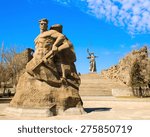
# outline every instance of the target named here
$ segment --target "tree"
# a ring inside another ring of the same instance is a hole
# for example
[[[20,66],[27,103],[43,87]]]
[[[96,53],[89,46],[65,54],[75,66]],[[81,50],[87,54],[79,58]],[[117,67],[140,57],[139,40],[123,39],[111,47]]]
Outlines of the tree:
[[[12,86],[13,85],[16,83],[16,77],[17,73],[21,70],[22,67],[20,67],[22,63],[19,59],[20,58],[13,58],[17,55],[16,50],[14,47],[10,47],[9,49],[4,49],[4,43],[2,43],[0,55],[1,62],[0,63],[0,85],[1,87],[3,82],[3,86],[7,85],[9,83],[10,85],[10,82]]]
[[[7,83],[11,83],[11,85],[16,85],[18,80],[18,78],[20,74],[24,69],[28,61],[30,61],[32,58],[33,50],[29,48],[20,53],[17,53],[15,48],[14,47],[10,47],[10,48],[6,50],[5,48],[4,50],[4,43],[2,43],[2,46],[0,48],[1,49],[0,56],[0,85],[1,87],[2,83],[7,84]]]
[[[131,69],[130,76],[131,80],[130,83],[131,87],[140,87],[144,85],[145,84],[144,81],[144,76],[141,74],[142,70],[140,64],[136,59],[134,63],[133,64],[133,65]]]

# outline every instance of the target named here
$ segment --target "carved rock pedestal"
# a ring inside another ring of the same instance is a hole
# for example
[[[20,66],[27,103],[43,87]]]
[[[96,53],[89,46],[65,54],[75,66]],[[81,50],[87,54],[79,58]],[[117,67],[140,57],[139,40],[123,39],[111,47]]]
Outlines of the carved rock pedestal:
[[[16,93],[14,97],[10,103],[10,107],[6,109],[7,113],[23,116],[38,116],[43,117],[59,115],[66,115],[66,114],[70,115],[81,114],[85,113],[83,108],[83,104],[79,94],[78,90],[70,86],[66,86],[54,87],[50,86],[49,84],[44,81],[41,81],[33,77],[29,74],[28,73],[24,73],[20,78],[17,86]]]

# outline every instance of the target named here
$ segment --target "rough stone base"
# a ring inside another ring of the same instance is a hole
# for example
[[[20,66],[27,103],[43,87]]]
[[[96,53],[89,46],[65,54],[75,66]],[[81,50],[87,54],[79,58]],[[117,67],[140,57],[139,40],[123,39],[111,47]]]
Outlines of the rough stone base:
[[[71,107],[73,108],[70,108],[64,111],[62,110],[63,111],[59,110],[58,115],[77,115],[86,114],[86,113],[83,108],[79,107],[80,108],[75,107]]]
[[[42,109],[44,108],[40,109],[39,108],[37,109],[33,109],[21,108],[11,107],[7,107],[4,111],[5,114],[18,116],[29,117],[46,117],[53,116],[53,112],[51,112],[48,108]]]
[[[112,89],[112,95],[116,97],[130,97],[134,96],[131,88],[121,88],[119,89]]]
[[[4,111],[5,114],[9,115],[13,116],[11,115],[22,117],[48,117],[55,116],[53,110],[51,110],[48,108],[39,108],[35,109],[34,107],[34,109],[26,108],[21,108],[11,107],[7,107]],[[86,113],[83,108],[70,108],[65,111],[61,110],[63,111],[60,110],[58,115],[79,115],[84,114]]]

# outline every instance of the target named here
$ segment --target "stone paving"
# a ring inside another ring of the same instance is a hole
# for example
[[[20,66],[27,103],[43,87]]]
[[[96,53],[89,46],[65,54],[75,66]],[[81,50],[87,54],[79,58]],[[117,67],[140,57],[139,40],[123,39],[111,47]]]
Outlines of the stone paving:
[[[7,103],[1,103],[0,106],[0,119],[3,120],[10,120],[14,119],[16,120],[27,119],[25,120],[32,119],[38,119],[42,120],[46,119],[53,120],[150,120],[150,98],[117,98],[110,96],[82,96],[83,101],[85,110],[88,113],[81,115],[74,115],[68,116],[64,115],[62,116],[44,117],[46,118],[38,117],[21,117],[10,115],[12,116],[4,114],[4,110],[9,104]]]

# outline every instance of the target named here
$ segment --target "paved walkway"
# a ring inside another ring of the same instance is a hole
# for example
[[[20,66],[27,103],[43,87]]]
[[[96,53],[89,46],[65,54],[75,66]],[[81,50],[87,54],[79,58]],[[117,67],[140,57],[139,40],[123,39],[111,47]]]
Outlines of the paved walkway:
[[[82,96],[82,98],[84,105],[85,111],[88,113],[81,115],[61,116],[57,116],[44,118],[38,117],[39,118],[33,117],[25,117],[9,116],[3,113],[3,110],[10,104],[6,103],[1,103],[0,106],[0,119],[17,119],[15,120],[22,119],[40,119],[59,120],[150,120],[150,98],[117,98],[110,96]]]

